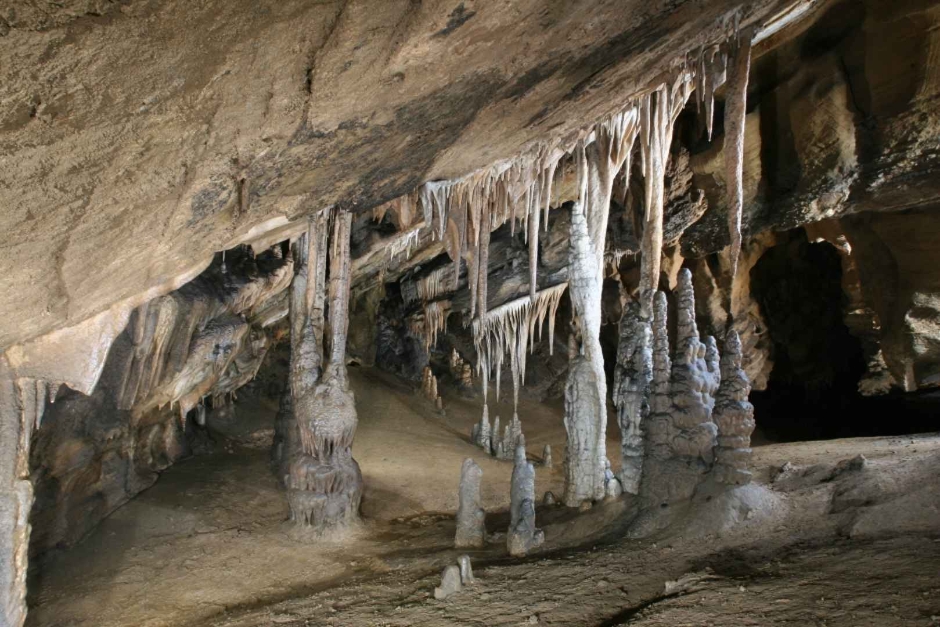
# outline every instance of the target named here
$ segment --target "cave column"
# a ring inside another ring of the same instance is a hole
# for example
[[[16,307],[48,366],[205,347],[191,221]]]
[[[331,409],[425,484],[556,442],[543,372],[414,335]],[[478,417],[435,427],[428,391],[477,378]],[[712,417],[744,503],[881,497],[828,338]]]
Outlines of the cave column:
[[[294,413],[300,438],[301,451],[290,465],[288,489],[292,518],[298,525],[319,532],[343,526],[358,519],[362,490],[362,476],[358,465],[352,457],[351,448],[357,424],[355,400],[349,388],[345,360],[351,267],[350,256],[351,213],[339,209],[333,218],[332,241],[327,242],[326,218],[315,219],[307,235],[306,284],[296,286],[294,297],[300,309],[299,292],[304,292],[303,314],[292,329],[299,337],[292,340],[291,387]],[[323,345],[325,286],[325,260],[329,249],[329,314],[331,346],[327,363],[323,368]]]
[[[322,352],[325,318],[326,261],[329,233],[329,222],[327,213],[321,212],[310,219],[308,231],[300,236],[292,247],[295,271],[290,290],[289,311],[291,352],[288,390],[282,396],[275,424],[275,436],[272,451],[272,459],[278,478],[286,483],[291,464],[301,452],[300,434],[293,406],[293,395],[313,389],[319,380],[322,368]]]
[[[595,141],[589,145],[579,147],[576,155],[579,181],[579,200],[572,206],[569,251],[569,291],[574,313],[575,332],[580,341],[570,365],[565,394],[565,423],[567,434],[567,453],[565,503],[569,506],[577,506],[582,502],[602,499],[608,492],[608,461],[606,456],[607,388],[600,339],[605,240],[614,178],[630,154],[638,129],[637,110],[630,109],[595,129]]]
[[[29,444],[35,422],[38,403],[44,403],[45,395],[40,399],[35,395],[39,386],[31,379],[17,380],[4,355],[0,354],[0,626],[21,627],[26,619],[26,578],[30,529],[29,516],[33,501],[33,490],[29,478]]]

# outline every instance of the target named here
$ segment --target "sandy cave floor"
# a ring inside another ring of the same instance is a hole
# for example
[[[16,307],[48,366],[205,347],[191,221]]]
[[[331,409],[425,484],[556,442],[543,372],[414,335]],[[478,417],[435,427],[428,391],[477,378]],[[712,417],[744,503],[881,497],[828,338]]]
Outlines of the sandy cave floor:
[[[444,417],[405,384],[371,369],[350,370],[361,421],[354,449],[366,481],[362,526],[346,538],[298,544],[286,522],[287,505],[267,462],[275,405],[253,401],[238,407],[234,419],[209,424],[220,433],[214,452],[181,462],[164,473],[156,485],[115,512],[78,546],[42,560],[31,569],[28,627],[114,626],[409,625],[873,625],[940,625],[940,434],[767,445],[754,448],[755,485],[745,500],[766,505],[742,517],[733,532],[713,523],[718,504],[688,520],[680,519],[669,532],[634,541],[623,536],[624,524],[633,512],[629,499],[605,503],[581,514],[560,506],[539,508],[538,523],[547,532],[545,549],[525,559],[510,559],[504,551],[511,463],[496,461],[469,443],[469,428],[479,418],[480,402],[445,393]],[[460,465],[469,455],[484,469],[483,492],[493,544],[471,554],[479,583],[441,602],[429,598],[442,568],[457,556],[452,544]],[[537,492],[563,492],[562,455],[565,440],[561,406],[521,401],[520,410],[528,451],[537,468]],[[862,471],[836,472],[833,464],[862,454],[869,460]],[[556,463],[551,471],[538,465],[544,444],[551,443]],[[614,426],[608,440],[609,456],[618,458],[619,434]],[[490,416],[511,417],[511,406],[504,400]],[[794,469],[778,477],[774,470],[788,461]]]

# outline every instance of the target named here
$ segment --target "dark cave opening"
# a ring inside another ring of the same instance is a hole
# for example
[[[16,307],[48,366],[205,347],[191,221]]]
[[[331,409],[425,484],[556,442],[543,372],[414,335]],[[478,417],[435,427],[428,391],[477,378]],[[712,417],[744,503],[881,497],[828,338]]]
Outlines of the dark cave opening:
[[[882,396],[862,396],[857,385],[866,371],[866,360],[861,342],[851,334],[843,319],[846,301],[842,286],[842,266],[839,252],[828,243],[810,243],[802,229],[796,229],[786,241],[767,250],[751,271],[752,294],[759,304],[773,344],[773,367],[766,390],[751,392],[759,436],[771,441],[796,441],[908,434],[935,430],[935,417],[940,404],[940,395],[894,393]]]

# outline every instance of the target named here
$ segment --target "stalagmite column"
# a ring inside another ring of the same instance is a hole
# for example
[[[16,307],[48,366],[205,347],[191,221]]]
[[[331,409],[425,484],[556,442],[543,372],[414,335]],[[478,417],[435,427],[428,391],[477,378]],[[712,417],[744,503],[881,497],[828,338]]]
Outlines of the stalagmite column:
[[[358,465],[352,456],[351,448],[357,424],[355,401],[348,384],[345,360],[345,348],[348,323],[348,302],[350,283],[350,236],[351,214],[341,209],[334,218],[332,241],[330,245],[330,316],[331,344],[330,357],[319,382],[314,385],[308,369],[316,366],[315,354],[320,346],[316,341],[315,316],[309,315],[309,322],[301,332],[298,367],[292,367],[292,387],[294,411],[299,428],[303,453],[291,466],[289,492],[292,516],[295,522],[318,531],[340,526],[357,519],[362,490],[362,476]],[[322,311],[322,291],[318,288],[312,290],[308,281],[308,312]],[[323,259],[325,245],[322,250],[310,251],[308,260]],[[320,243],[312,228],[308,237]],[[313,350],[309,350],[308,341],[314,341]],[[310,268],[307,276],[314,276],[314,270]]]
[[[740,339],[736,331],[730,330],[727,335],[721,360],[721,383],[715,400],[714,419],[718,429],[718,437],[717,462],[713,470],[716,480],[727,485],[744,485],[750,482],[751,474],[746,468],[751,455],[750,438],[755,426],[753,406],[747,401],[751,386],[747,376],[741,366],[742,359]]]
[[[618,417],[621,433],[622,458],[619,478],[624,492],[638,494],[644,454],[644,424],[649,414],[649,398],[653,372],[652,333],[650,325],[640,317],[640,303],[633,301],[627,306],[620,323],[620,334],[613,396],[618,412]]]
[[[717,428],[711,418],[717,379],[706,360],[706,345],[699,338],[695,317],[694,295],[689,270],[683,269],[678,276],[676,352],[669,373],[668,340],[666,330],[666,298],[661,292],[656,297],[654,317],[654,336],[653,387],[651,401],[651,413],[648,423],[648,454],[641,483],[641,494],[645,506],[652,507],[690,499],[714,461]]]
[[[580,336],[580,347],[570,365],[565,395],[565,426],[568,433],[565,500],[567,506],[577,506],[584,501],[601,500],[607,493],[605,470],[607,466],[606,449],[606,400],[607,390],[603,359],[599,338],[600,333],[605,239],[614,178],[621,167],[629,168],[629,156],[639,129],[638,109],[634,106],[595,128],[595,141],[587,147],[581,146],[576,153],[579,182],[579,200],[574,203],[571,213],[569,256],[569,292],[574,312],[575,323]]]
[[[455,548],[481,547],[485,546],[485,512],[482,506],[481,486],[482,470],[472,459],[468,458],[463,462],[459,490],[459,504],[456,516]]]

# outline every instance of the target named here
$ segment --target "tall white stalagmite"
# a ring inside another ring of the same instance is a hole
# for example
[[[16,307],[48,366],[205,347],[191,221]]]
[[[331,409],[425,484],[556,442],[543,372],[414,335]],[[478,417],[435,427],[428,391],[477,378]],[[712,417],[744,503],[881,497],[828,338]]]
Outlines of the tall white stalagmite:
[[[738,38],[730,65],[725,105],[725,127],[724,152],[730,247],[731,272],[732,282],[737,269],[737,265],[741,247],[741,226],[743,207],[743,169],[746,116],[746,103],[751,53],[751,33],[745,33]]]
[[[570,364],[565,396],[565,426],[568,433],[565,501],[568,506],[577,506],[583,501],[599,500],[606,495],[606,397],[607,393],[603,357],[599,338],[602,319],[601,308],[606,232],[614,178],[621,167],[629,167],[629,156],[640,128],[639,107],[635,104],[594,128],[594,142],[586,146],[582,143],[576,149],[575,155],[578,173],[579,199],[574,203],[571,214],[569,253],[569,285],[575,323],[580,341],[579,350]]]

